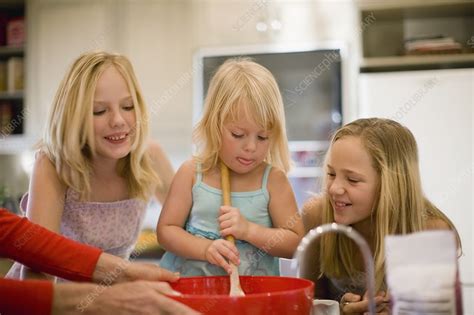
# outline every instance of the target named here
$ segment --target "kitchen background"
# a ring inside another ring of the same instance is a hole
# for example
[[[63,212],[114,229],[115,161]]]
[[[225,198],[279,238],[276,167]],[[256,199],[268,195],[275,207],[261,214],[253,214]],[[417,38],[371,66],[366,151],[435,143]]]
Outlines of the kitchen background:
[[[0,118],[0,202],[10,195],[14,201],[27,189],[33,154],[32,147],[41,135],[48,110],[58,85],[68,66],[82,52],[97,49],[104,49],[125,54],[132,60],[151,112],[152,137],[161,142],[176,169],[192,153],[191,131],[200,111],[206,79],[219,56],[248,54],[278,57],[301,53],[309,54],[305,64],[292,72],[291,57],[288,62],[288,69],[274,69],[281,88],[293,137],[291,147],[297,167],[290,175],[300,202],[309,196],[309,191],[317,191],[320,171],[318,167],[327,142],[323,137],[340,124],[362,117],[381,116],[398,120],[412,130],[419,144],[422,178],[426,195],[452,219],[461,234],[464,254],[460,261],[461,279],[464,284],[465,314],[474,314],[474,272],[473,194],[474,46],[474,1],[470,0],[371,0],[360,1],[344,0],[253,0],[67,0],[5,1],[0,2],[0,25],[11,33],[0,38],[7,47],[0,47],[0,92]],[[154,228],[160,209],[159,204],[152,204],[148,212],[144,228]],[[323,123],[328,126],[325,131],[298,129],[298,125],[317,126]],[[405,40],[422,37],[428,42]],[[23,75],[23,84],[14,81]],[[287,72],[294,74],[291,78],[283,75]]]

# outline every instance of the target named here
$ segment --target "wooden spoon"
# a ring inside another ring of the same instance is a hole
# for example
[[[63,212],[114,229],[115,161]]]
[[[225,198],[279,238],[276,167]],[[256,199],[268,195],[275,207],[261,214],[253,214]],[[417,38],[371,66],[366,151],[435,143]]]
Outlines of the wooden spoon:
[[[231,206],[230,184],[230,180],[229,171],[226,165],[221,161],[221,185],[223,197],[223,205],[227,206]],[[238,267],[229,261],[231,266],[230,285],[230,291],[229,296],[246,296],[242,289],[240,285],[240,281],[238,271]],[[234,236],[230,235],[225,238],[232,243],[235,244]]]

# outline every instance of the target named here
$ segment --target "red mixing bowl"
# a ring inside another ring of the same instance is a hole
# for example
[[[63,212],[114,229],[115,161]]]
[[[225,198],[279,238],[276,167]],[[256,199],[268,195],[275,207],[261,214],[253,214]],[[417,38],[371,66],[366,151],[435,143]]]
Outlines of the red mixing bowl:
[[[314,292],[314,283],[310,280],[295,278],[271,276],[240,276],[240,283],[242,288],[246,295],[243,297],[229,297],[230,283],[229,276],[213,276],[211,277],[190,277],[182,278],[177,282],[170,284],[174,289],[184,295],[177,297],[173,296],[172,298],[183,303],[204,314],[215,315],[235,314],[241,315],[245,314],[256,315],[268,315],[272,314],[279,315],[308,315],[311,311]]]

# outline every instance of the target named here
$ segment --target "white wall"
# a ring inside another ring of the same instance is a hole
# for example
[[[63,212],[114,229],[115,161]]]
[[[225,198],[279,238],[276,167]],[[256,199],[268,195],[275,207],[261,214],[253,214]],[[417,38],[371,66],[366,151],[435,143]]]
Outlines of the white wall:
[[[374,116],[392,118],[407,126],[413,133],[418,142],[421,174],[424,190],[428,198],[444,212],[453,222],[460,233],[464,254],[460,259],[461,281],[474,284],[474,254],[473,229],[474,224],[473,205],[473,145],[474,141],[473,132],[474,78],[474,69],[452,69],[450,70],[441,70],[363,74],[360,80],[360,116],[365,117]],[[465,287],[465,314],[472,314],[474,298],[472,288]]]

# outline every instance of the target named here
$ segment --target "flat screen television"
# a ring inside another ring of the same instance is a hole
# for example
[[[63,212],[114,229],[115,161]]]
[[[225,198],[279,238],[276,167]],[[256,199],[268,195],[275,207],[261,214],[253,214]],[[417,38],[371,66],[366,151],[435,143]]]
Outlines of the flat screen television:
[[[202,49],[195,54],[194,61],[195,76],[194,85],[194,124],[199,120],[211,77],[222,63],[229,58],[238,57],[250,57],[256,62],[264,66],[272,72],[280,88],[285,108],[285,113],[289,146],[295,166],[289,175],[300,206],[307,197],[307,191],[317,192],[320,188],[318,179],[322,176],[321,164],[332,133],[342,124],[343,92],[344,77],[343,72],[344,46],[336,43],[321,45],[310,45],[303,47],[260,46],[216,48]]]
[[[271,47],[250,47],[203,49],[196,54],[194,69],[199,69],[195,75],[194,122],[198,120],[202,111],[203,102],[212,76],[216,70],[226,59],[234,57],[250,57],[255,61],[269,69],[275,77],[281,91],[285,107],[288,137],[290,141],[327,141],[331,133],[341,125],[342,119],[342,47],[333,44],[305,50],[276,49],[272,51]]]

